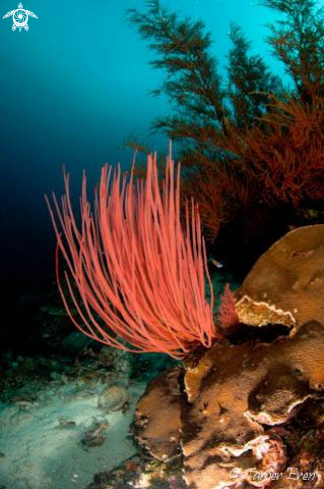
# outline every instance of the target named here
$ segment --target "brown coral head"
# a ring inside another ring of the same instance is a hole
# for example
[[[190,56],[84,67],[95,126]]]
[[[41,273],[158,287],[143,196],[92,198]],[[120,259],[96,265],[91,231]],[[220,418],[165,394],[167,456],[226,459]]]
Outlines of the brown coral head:
[[[323,299],[324,283],[324,225],[319,224],[297,228],[287,234],[273,245],[261,256],[245,279],[241,287],[236,293],[237,300],[236,309],[241,322],[254,326],[261,326],[273,323],[283,324],[291,328],[293,333],[304,323],[314,320],[324,323],[324,303]]]

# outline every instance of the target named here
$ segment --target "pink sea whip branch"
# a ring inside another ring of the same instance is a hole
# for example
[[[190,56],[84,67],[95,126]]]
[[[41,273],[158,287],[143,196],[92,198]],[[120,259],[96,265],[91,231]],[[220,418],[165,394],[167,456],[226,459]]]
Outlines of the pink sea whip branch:
[[[208,348],[218,336],[213,323],[213,289],[208,271],[204,240],[201,236],[201,226],[197,204],[186,205],[183,228],[180,217],[180,165],[178,165],[176,179],[174,173],[174,163],[170,154],[167,159],[165,177],[160,191],[158,179],[157,154],[148,156],[146,180],[134,180],[133,172],[121,174],[120,165],[116,170],[106,164],[102,169],[99,190],[95,192],[94,213],[87,199],[85,173],[83,179],[81,202],[81,226],[77,226],[71,204],[69,188],[69,175],[64,174],[65,194],[59,203],[53,192],[54,210],[46,197],[57,239],[56,270],[58,285],[66,309],[74,324],[90,338],[111,346],[134,352],[164,352],[176,358],[182,358],[199,343]],[[68,294],[73,301],[68,301],[60,278],[58,258],[61,251],[68,269],[64,272]],[[211,295],[209,304],[205,298],[205,276],[209,283]],[[78,319],[72,311],[70,302],[74,305]]]

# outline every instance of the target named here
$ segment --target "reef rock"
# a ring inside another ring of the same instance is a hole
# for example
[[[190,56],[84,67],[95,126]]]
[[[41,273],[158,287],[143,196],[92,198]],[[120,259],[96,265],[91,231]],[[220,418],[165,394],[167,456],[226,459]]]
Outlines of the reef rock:
[[[116,384],[116,385],[107,386],[102,392],[99,398],[98,403],[98,407],[107,413],[121,410],[126,409],[130,402],[130,398],[128,389],[124,386]]]
[[[162,461],[181,454],[180,441],[180,434],[181,422],[180,418],[181,408],[181,398],[179,377],[181,373],[181,369],[177,367],[166,371],[151,382],[146,391],[137,404],[135,415],[135,424],[134,433],[139,443],[157,459]]]
[[[181,436],[186,482],[190,488],[205,489],[229,487],[244,487],[238,483],[248,482],[253,486],[259,487],[258,481],[253,481],[252,474],[259,473],[263,485],[268,474],[281,472],[285,464],[286,458],[284,442],[276,432],[272,433],[270,427],[283,424],[295,414],[297,406],[302,404],[309,398],[319,396],[324,389],[324,326],[316,322],[311,322],[302,326],[293,338],[282,337],[270,344],[216,345],[197,362],[191,361],[187,363],[184,381],[189,403],[183,405],[181,413]]]
[[[319,403],[324,394],[324,224],[294,230],[272,246],[256,263],[237,294],[240,320],[255,326],[280,323],[290,326],[292,335],[278,337],[272,342],[247,341],[239,345],[231,343],[231,337],[207,350],[201,349],[187,358],[184,363],[155,379],[139,402],[136,411],[135,431],[138,441],[156,458],[164,461],[182,453],[185,482],[190,489],[242,489],[246,487],[284,487],[275,485],[277,476],[285,479],[290,455],[286,445],[287,427],[309,403]],[[320,474],[312,487],[319,487]],[[315,420],[314,430],[318,427]]]

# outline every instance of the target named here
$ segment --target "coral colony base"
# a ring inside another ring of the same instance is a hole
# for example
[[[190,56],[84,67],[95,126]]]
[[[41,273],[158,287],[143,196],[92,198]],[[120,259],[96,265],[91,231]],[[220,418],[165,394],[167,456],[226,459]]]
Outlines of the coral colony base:
[[[58,220],[47,199],[57,238],[57,275],[59,287],[67,311],[78,328],[93,339],[117,348],[140,352],[163,352],[184,360],[176,367],[168,370],[151,383],[137,405],[135,420],[135,435],[140,444],[156,459],[166,461],[182,456],[185,482],[189,488],[206,489],[256,487],[272,487],[280,473],[282,487],[289,487],[291,466],[285,440],[285,427],[308,402],[320,402],[324,389],[324,308],[323,301],[324,261],[324,225],[309,226],[292,231],[276,243],[261,257],[234,296],[223,301],[221,316],[239,322],[235,330],[244,330],[248,324],[257,333],[264,327],[272,328],[281,323],[287,331],[267,342],[254,339],[237,343],[228,334],[225,340],[213,319],[213,292],[209,304],[205,298],[205,280],[210,283],[204,242],[201,236],[198,208],[192,203],[191,208],[187,205],[183,222],[180,216],[180,191],[179,168],[175,179],[172,157],[168,156],[165,177],[159,186],[156,156],[149,156],[146,179],[134,182],[133,174],[121,176],[120,168],[114,174],[110,167],[103,167],[93,215],[86,196],[86,181],[84,177],[81,205],[81,227],[77,226],[69,195],[69,177],[65,176],[66,195],[62,198],[61,207],[54,195],[54,205]],[[60,251],[68,268],[64,273],[66,284],[61,282],[58,258]],[[321,473],[319,469],[312,480],[312,487],[322,487]],[[71,300],[79,319],[75,317],[70,304]]]

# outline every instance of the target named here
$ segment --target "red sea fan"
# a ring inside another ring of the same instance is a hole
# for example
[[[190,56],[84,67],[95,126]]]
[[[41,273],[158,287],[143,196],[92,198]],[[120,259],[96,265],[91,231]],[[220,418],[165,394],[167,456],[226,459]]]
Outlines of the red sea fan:
[[[196,204],[186,205],[183,228],[180,217],[180,165],[177,169],[177,177],[174,176],[174,163],[170,155],[167,159],[165,176],[160,190],[156,156],[149,155],[147,165],[146,179],[134,181],[133,171],[128,175],[107,165],[102,168],[99,190],[95,192],[95,204],[93,213],[86,194],[86,178],[84,174],[81,201],[81,223],[78,228],[72,208],[69,191],[69,175],[64,174],[66,194],[61,198],[60,205],[54,193],[53,199],[56,216],[47,197],[46,198],[57,239],[56,270],[59,289],[66,309],[74,324],[90,338],[111,346],[134,352],[163,352],[180,359],[200,343],[209,348],[218,335],[213,322],[213,293],[207,266],[205,246],[201,233],[200,218]],[[59,251],[63,255],[67,268],[64,273],[68,294],[62,285],[59,270]],[[205,300],[205,275],[210,285],[211,295],[210,304]],[[72,313],[71,302],[78,314]]]
[[[234,295],[230,289],[230,284],[226,283],[223,295],[221,297],[221,301],[218,312],[218,322],[222,329],[226,332],[231,332],[234,327],[239,323],[239,318],[235,307],[236,301]]]

